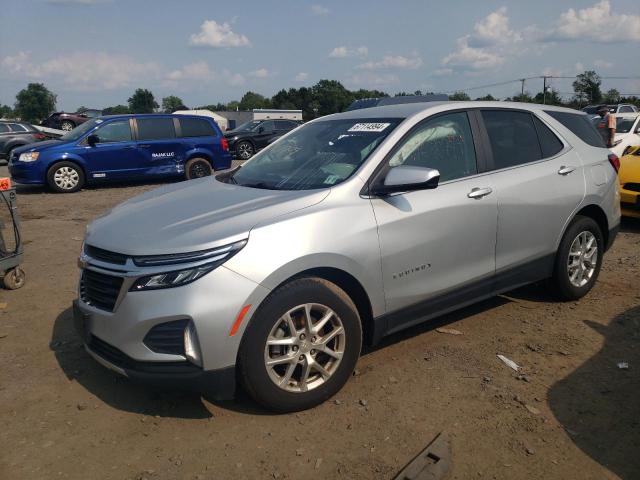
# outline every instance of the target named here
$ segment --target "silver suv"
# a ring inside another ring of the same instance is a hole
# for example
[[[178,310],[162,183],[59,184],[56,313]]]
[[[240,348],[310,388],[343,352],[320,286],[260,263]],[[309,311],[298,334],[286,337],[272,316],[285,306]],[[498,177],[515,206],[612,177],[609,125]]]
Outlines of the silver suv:
[[[479,102],[443,103],[389,105],[322,117],[292,131],[232,172],[152,190],[118,206],[89,225],[79,263],[82,270],[74,316],[89,353],[100,363],[128,377],[154,382],[187,383],[218,398],[232,397],[236,380],[260,403],[279,412],[309,408],[329,398],[344,385],[356,365],[363,342],[374,343],[386,335],[519,286],[548,278],[557,296],[572,301],[586,294],[596,282],[605,250],[612,244],[619,225],[618,158],[608,152],[585,113],[539,105]]]

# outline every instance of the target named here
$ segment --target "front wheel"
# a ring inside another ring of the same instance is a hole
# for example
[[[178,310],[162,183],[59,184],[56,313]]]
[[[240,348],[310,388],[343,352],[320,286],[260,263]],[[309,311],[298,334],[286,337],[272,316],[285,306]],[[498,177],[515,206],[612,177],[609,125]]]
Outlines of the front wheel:
[[[253,144],[247,141],[240,141],[236,146],[236,152],[238,157],[242,160],[247,160],[254,155],[255,151]]]
[[[552,286],[555,294],[562,300],[576,300],[587,294],[594,285],[599,273],[602,263],[604,248],[604,241],[602,231],[596,222],[591,217],[577,216],[570,224],[563,237],[556,255]]]
[[[48,170],[47,179],[48,184],[53,191],[61,193],[71,193],[79,190],[84,186],[85,180],[84,174],[81,168],[77,164],[70,162],[64,161],[55,164]]]
[[[323,402],[339,391],[349,378],[358,360],[362,343],[362,328],[357,309],[346,293],[334,284],[319,278],[301,278],[284,285],[271,294],[255,314],[244,335],[239,354],[240,378],[245,388],[254,399],[269,409],[281,412],[290,412],[310,408]]]
[[[61,121],[60,129],[64,131],[70,131],[74,129],[75,127],[74,123],[70,121],[66,120],[62,122]]]
[[[211,164],[206,159],[202,158],[193,158],[186,162],[185,167],[185,176],[188,180],[193,179],[205,177],[211,175],[213,171]]]

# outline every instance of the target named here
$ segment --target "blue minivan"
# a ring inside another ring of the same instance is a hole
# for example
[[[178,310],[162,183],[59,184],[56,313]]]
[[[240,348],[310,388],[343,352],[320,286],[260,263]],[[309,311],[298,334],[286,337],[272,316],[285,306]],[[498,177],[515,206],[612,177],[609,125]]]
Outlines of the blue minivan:
[[[9,170],[14,181],[23,184],[46,184],[56,192],[75,192],[88,183],[112,180],[129,180],[152,177],[184,176],[188,179],[204,177],[216,170],[229,168],[232,162],[228,142],[215,122],[207,117],[183,115],[143,114],[103,116],[86,122],[57,139],[14,149],[9,160]]]

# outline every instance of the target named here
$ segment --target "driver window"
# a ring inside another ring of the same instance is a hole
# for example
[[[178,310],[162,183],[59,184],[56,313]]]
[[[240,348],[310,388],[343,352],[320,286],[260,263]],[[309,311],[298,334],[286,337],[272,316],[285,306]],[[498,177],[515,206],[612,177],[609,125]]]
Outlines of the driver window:
[[[471,129],[466,112],[458,112],[439,116],[425,122],[416,129],[402,142],[389,161],[390,167],[405,166],[415,166],[436,169],[440,172],[440,182],[466,177],[477,173],[476,158]]]
[[[275,125],[273,121],[265,121],[260,124],[260,126],[263,130],[264,133],[270,133],[274,131],[275,129]]]
[[[125,120],[119,120],[108,123],[99,128],[95,133],[99,138],[99,143],[109,143],[131,141],[132,139],[129,119]]]

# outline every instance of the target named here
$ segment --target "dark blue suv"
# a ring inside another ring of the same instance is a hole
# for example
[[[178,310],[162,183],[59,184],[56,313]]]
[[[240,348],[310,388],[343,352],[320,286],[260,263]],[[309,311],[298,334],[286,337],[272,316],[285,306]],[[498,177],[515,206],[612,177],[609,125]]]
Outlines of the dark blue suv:
[[[215,122],[207,117],[180,115],[149,114],[145,115],[117,115],[100,117],[86,122],[56,140],[48,141],[15,149],[9,161],[9,169],[14,182],[25,184],[47,184],[56,192],[75,192],[90,182],[113,180],[126,180],[153,177],[183,176],[188,179],[208,176],[215,170],[230,168],[232,159],[229,150],[228,142]]]

